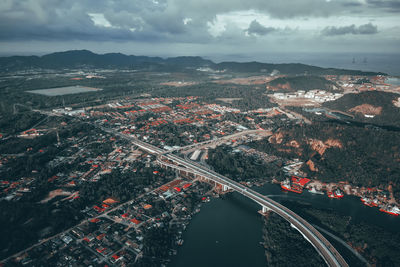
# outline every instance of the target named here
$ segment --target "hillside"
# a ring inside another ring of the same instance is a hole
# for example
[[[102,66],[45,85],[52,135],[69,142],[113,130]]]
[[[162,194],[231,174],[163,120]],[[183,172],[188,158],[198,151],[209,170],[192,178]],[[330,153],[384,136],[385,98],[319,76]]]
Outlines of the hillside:
[[[59,52],[46,55],[41,57],[35,56],[24,57],[22,56],[4,57],[0,58],[0,71],[40,68],[48,69],[69,68],[85,67],[90,68],[134,68],[138,67],[145,68],[155,68],[158,70],[164,70],[167,65],[169,70],[179,67],[185,67],[189,66],[194,67],[209,66],[214,64],[212,61],[206,60],[199,57],[179,57],[163,59],[164,58],[156,57],[126,55],[119,53],[111,53],[100,55],[87,50],[72,50],[74,51]]]
[[[282,74],[291,75],[358,75],[373,76],[381,74],[382,75],[386,75],[385,73],[367,72],[356,70],[350,70],[329,68],[325,68],[297,63],[273,64],[269,63],[251,62],[246,62],[242,63],[236,62],[224,62],[217,64],[215,68],[219,70],[226,70],[234,72],[264,73],[271,73],[277,71]]]
[[[279,155],[286,158],[299,158],[304,162],[303,169],[309,178],[315,178],[325,182],[331,182],[348,181],[353,184],[367,186],[386,186],[391,182],[396,193],[396,198],[400,199],[400,168],[399,164],[400,158],[399,146],[400,142],[400,136],[397,132],[368,128],[356,127],[346,124],[343,125],[331,122],[315,122],[310,125],[289,125],[281,128],[274,135],[267,139],[250,143],[251,147],[269,154]]]
[[[126,55],[120,53],[96,54],[87,50],[74,50],[72,51],[59,52],[41,56],[22,56],[0,57],[0,72],[36,69],[51,69],[74,68],[104,68],[143,69],[155,71],[178,71],[190,68],[208,67],[215,70],[224,71],[248,73],[270,73],[277,71],[283,74],[292,75],[302,75],[306,74],[313,75],[325,75],[329,74],[338,75],[342,74],[353,75],[362,75],[371,76],[385,73],[364,72],[355,70],[347,70],[327,68],[323,68],[301,64],[274,64],[255,62],[240,63],[236,62],[223,62],[217,64],[209,60],[194,56],[174,57],[165,59],[157,57]]]
[[[394,93],[375,91],[370,91],[357,94],[347,94],[340,98],[334,101],[324,103],[324,106],[334,110],[338,110],[353,114],[355,116],[355,120],[365,122],[381,125],[387,125],[400,126],[400,107],[397,106],[397,102],[400,96],[400,95]]]
[[[342,89],[335,83],[330,81],[329,81],[322,77],[314,76],[297,76],[293,77],[283,77],[277,78],[268,83],[267,87],[273,90],[280,91],[295,91],[300,90],[309,91],[314,89],[318,89],[330,91],[334,90],[338,91]]]

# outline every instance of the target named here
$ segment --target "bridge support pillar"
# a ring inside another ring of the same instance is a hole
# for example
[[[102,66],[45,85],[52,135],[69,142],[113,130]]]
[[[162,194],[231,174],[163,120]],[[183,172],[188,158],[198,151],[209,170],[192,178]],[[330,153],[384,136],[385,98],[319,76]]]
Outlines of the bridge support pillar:
[[[267,213],[270,209],[268,207],[264,206],[262,206],[262,213]]]

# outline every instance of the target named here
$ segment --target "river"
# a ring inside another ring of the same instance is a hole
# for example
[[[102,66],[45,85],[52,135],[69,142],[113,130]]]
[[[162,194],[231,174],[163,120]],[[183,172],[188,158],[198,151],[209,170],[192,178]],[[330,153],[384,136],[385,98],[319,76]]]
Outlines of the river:
[[[262,230],[263,224],[261,216],[257,211],[261,209],[259,205],[235,192],[221,198],[213,199],[209,202],[202,205],[200,213],[196,214],[187,228],[183,236],[185,242],[178,250],[178,254],[173,257],[169,266],[175,267],[198,266],[217,266],[222,267],[227,266],[266,266],[266,260],[263,247],[259,244],[262,240]],[[346,196],[342,199],[330,199],[325,195],[316,195],[305,191],[300,195],[293,193],[282,192],[279,186],[269,183],[255,190],[279,202],[283,200],[296,200],[313,205],[318,208],[329,208],[351,217],[356,222],[364,221],[396,232],[400,231],[399,226],[400,218],[394,217],[378,211],[378,209],[364,206],[358,197]],[[337,248],[350,264],[353,259],[347,259],[348,252],[346,248],[334,243]]]

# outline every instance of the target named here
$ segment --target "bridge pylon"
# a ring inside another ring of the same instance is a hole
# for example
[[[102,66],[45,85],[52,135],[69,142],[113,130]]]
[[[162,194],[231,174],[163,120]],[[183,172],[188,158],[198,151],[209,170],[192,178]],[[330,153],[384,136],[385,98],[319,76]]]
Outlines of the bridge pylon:
[[[262,209],[260,211],[259,209],[259,213],[262,215],[266,215],[270,210],[271,212],[271,209],[263,205],[261,205]]]

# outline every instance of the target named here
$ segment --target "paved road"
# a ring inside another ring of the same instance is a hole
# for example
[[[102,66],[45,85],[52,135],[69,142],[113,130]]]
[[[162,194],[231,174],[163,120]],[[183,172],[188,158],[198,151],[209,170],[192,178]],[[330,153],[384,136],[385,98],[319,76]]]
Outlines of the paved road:
[[[118,132],[112,129],[105,128],[100,126],[105,131],[119,136],[122,138],[127,139],[139,147],[153,154],[159,155],[161,159],[172,161],[192,171],[216,182],[222,185],[226,185],[230,188],[251,199],[263,206],[273,211],[285,219],[305,237],[316,249],[324,259],[328,266],[340,266],[347,267],[348,265],[344,259],[335,248],[331,245],[329,241],[309,223],[295,213],[284,206],[261,194],[226,177],[206,168],[200,164],[187,160],[175,155],[166,153],[166,151],[127,135]]]
[[[190,149],[196,150],[199,149],[203,149],[212,146],[216,146],[225,142],[226,141],[237,138],[244,135],[253,134],[262,134],[266,136],[272,135],[271,131],[267,130],[263,130],[257,129],[259,130],[247,130],[218,138],[218,139],[209,140],[182,147],[168,151],[163,152],[165,153],[169,153],[175,151],[184,151]]]
[[[289,222],[292,226],[302,233],[303,236],[314,246],[324,259],[329,266],[348,266],[344,259],[325,237],[306,221],[291,210],[267,197],[253,190],[215,172],[207,169],[200,165],[181,158],[175,155],[170,155],[166,154],[164,157],[188,168],[204,174],[204,176],[230,188],[251,199],[263,206],[275,212]]]
[[[340,243],[344,246],[350,251],[361,261],[368,267],[370,267],[371,266],[365,258],[353,248],[346,243],[345,241],[334,235],[328,231],[316,225],[313,225],[315,228],[324,233],[328,235]]]

